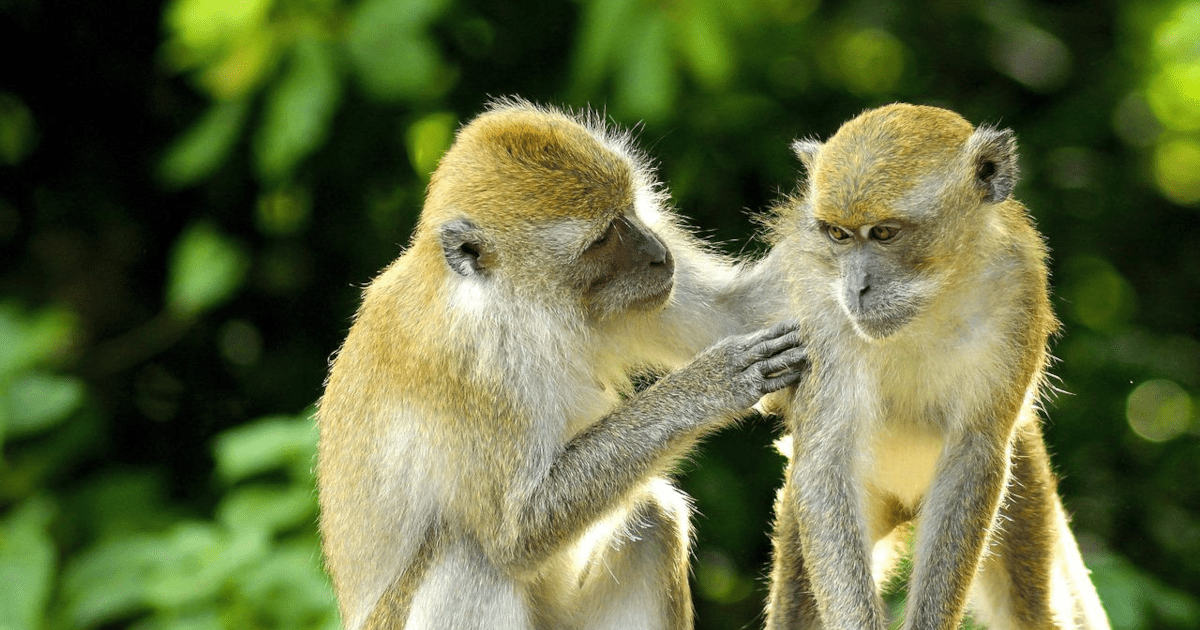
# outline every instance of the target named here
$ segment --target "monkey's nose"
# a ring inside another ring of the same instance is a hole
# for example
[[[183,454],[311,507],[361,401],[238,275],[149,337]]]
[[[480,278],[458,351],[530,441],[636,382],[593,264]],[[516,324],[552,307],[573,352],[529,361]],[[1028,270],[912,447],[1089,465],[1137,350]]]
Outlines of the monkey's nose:
[[[857,308],[861,311],[865,306],[865,302],[871,289],[870,275],[864,274],[857,278],[852,285],[851,297],[853,297]]]
[[[662,265],[668,260],[669,252],[663,243],[656,236],[651,236],[647,239],[646,248],[647,257],[651,265]]]

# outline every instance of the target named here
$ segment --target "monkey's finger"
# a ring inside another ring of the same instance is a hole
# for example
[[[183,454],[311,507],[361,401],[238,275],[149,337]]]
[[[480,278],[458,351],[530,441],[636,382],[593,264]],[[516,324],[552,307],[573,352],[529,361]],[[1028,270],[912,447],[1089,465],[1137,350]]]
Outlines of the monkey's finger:
[[[760,359],[772,357],[793,348],[800,347],[802,342],[801,334],[798,330],[792,329],[782,335],[765,339],[754,345],[750,350],[751,355]]]
[[[771,337],[779,337],[799,329],[799,322],[794,319],[788,319],[775,324],[766,329],[767,335]]]
[[[757,363],[756,366],[760,374],[766,376],[772,376],[787,371],[792,371],[807,365],[808,360],[807,349],[803,347],[793,347]]]
[[[762,391],[764,395],[778,391],[799,382],[804,373],[804,369],[796,369],[784,372],[766,379],[762,384]]]
[[[798,330],[799,326],[795,320],[786,320],[767,327],[747,334],[743,338],[747,346],[752,347],[756,346],[766,341],[782,337]]]

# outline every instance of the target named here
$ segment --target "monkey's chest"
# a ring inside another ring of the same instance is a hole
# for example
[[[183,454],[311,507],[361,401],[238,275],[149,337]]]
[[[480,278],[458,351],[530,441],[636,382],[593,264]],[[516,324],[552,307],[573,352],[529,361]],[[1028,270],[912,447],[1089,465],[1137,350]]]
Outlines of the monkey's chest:
[[[869,455],[864,462],[866,477],[870,486],[878,493],[896,498],[900,503],[909,508],[915,508],[931,484],[944,446],[944,441],[938,432],[911,426],[891,427],[877,433],[869,450]]]

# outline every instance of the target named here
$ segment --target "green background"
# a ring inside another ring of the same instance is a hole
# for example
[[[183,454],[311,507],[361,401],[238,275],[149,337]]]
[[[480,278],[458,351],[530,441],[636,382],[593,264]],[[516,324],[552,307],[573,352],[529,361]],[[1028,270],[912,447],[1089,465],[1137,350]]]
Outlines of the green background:
[[[749,217],[794,187],[799,167],[786,146],[796,137],[826,137],[866,107],[899,100],[950,107],[972,120],[1014,128],[1020,141],[1022,178],[1016,194],[1030,207],[1053,252],[1054,305],[1066,327],[1054,345],[1057,394],[1047,403],[1046,433],[1076,533],[1114,626],[1124,629],[1200,627],[1200,112],[1200,2],[818,2],[814,0],[591,0],[519,3],[472,0],[201,0],[50,3],[0,0],[0,517],[0,628],[334,628],[338,622],[316,544],[311,406],[365,284],[407,242],[429,174],[458,124],[480,112],[489,96],[517,94],[543,103],[601,108],[621,126],[638,126],[639,144],[656,158],[679,210],[732,254],[761,252]],[[679,474],[698,507],[694,589],[700,628],[741,629],[761,625],[771,501],[783,460],[771,450],[777,422],[760,417],[712,437]]]

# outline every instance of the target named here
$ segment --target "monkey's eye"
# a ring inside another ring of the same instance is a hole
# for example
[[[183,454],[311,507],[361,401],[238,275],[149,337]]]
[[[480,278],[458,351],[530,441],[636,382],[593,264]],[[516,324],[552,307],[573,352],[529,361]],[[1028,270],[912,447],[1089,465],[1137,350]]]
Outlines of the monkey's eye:
[[[834,241],[840,243],[848,241],[851,237],[851,233],[843,228],[831,225],[826,225],[824,229],[828,237]]]
[[[616,229],[615,221],[610,223],[603,234],[592,242],[587,248],[590,250],[597,248],[601,246],[608,241]]]
[[[899,228],[891,226],[878,225],[871,228],[869,235],[871,239],[880,242],[888,242],[894,239],[899,234]]]

